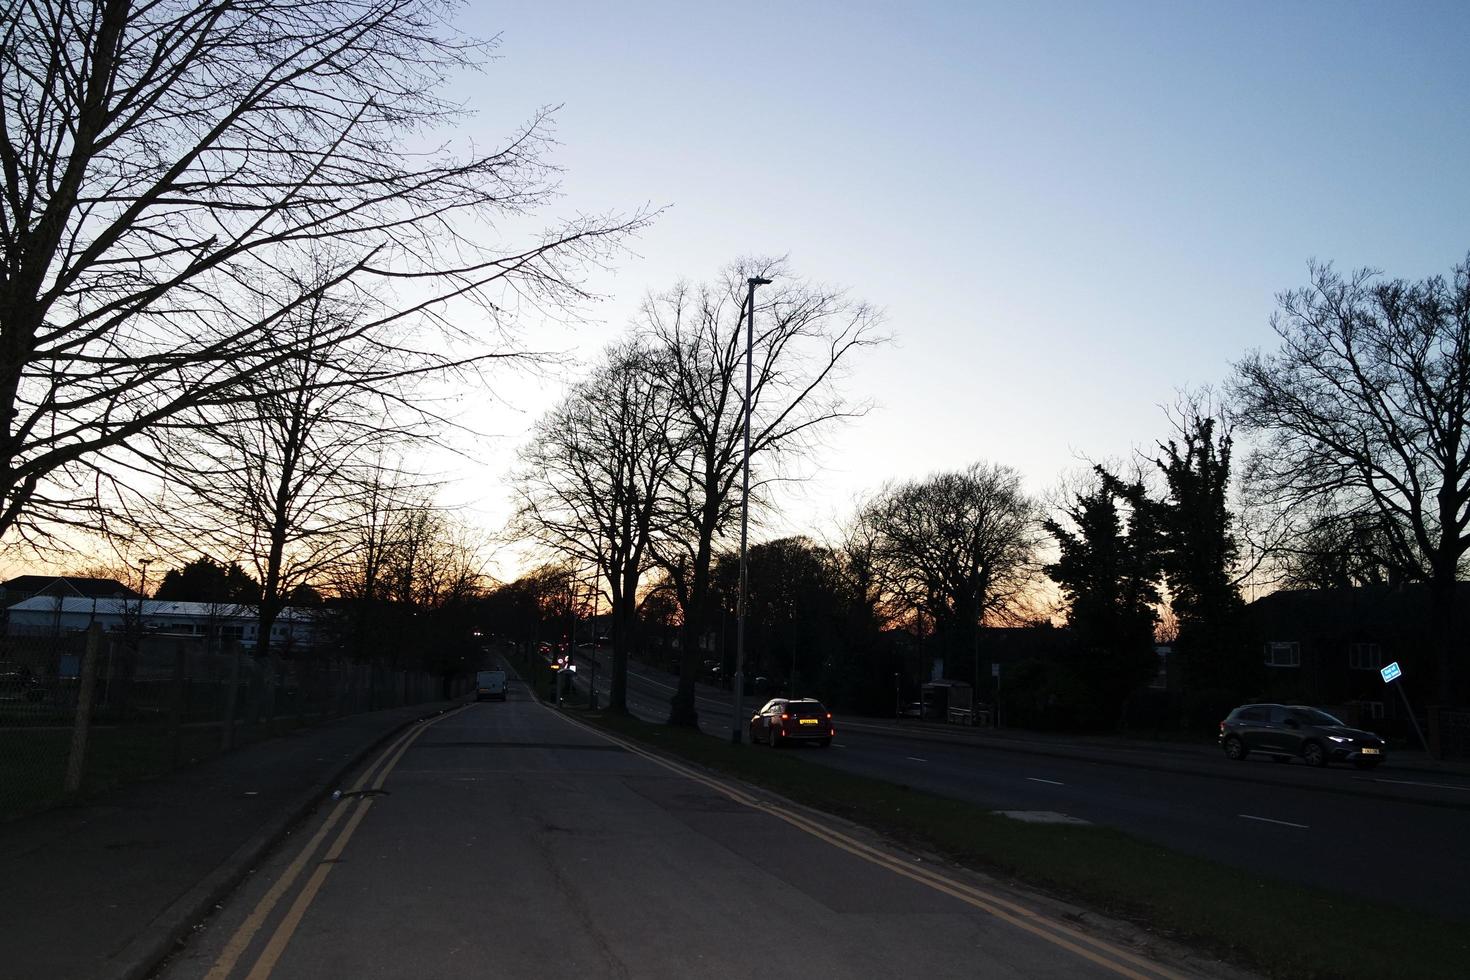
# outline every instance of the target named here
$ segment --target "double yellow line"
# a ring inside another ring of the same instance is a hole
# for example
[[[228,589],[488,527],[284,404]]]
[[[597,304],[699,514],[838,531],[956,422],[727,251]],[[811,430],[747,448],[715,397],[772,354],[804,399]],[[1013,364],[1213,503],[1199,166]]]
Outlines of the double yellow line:
[[[767,813],[808,834],[871,863],[950,896],[1097,965],[1132,980],[1185,980],[1182,976],[1154,962],[993,893],[953,879],[926,868],[913,866],[893,855],[838,832],[790,808],[759,799],[730,784],[650,752],[635,744],[570,718],[566,719],[581,727],[683,777],[699,783],[740,804]]]
[[[429,721],[416,724],[395,739],[332,808],[325,821],[229,939],[205,980],[226,980],[280,901],[292,888],[322,843],[345,816],[346,822],[272,934],[247,976],[247,980],[263,980],[271,974],[309,906],[372,804],[373,797],[359,794],[381,790],[388,776],[410,746],[424,731],[461,709],[456,709]]]

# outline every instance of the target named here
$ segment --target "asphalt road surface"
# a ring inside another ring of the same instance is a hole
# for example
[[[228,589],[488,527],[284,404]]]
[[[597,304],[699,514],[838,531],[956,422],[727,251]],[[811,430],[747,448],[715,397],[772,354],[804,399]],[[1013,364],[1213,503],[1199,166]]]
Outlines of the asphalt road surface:
[[[317,811],[163,970],[165,980],[351,977],[1004,977],[1199,976],[1209,968],[1181,958],[1164,967],[1114,932],[1105,937],[966,872],[944,871],[873,844],[779,801],[759,798],[613,742],[532,701],[523,684],[513,682],[509,701],[474,704],[416,726],[386,748],[351,784],[344,798]]]
[[[914,740],[912,730],[884,722],[837,718],[838,737],[831,749],[797,748],[804,760],[972,802],[992,810],[1052,811],[1118,829],[1150,841],[1267,876],[1470,921],[1470,781],[1461,776],[1396,771],[1391,765],[1369,772],[1340,767],[1314,771],[1302,765],[1277,766],[1265,758],[1238,763],[1210,754],[1198,758],[1198,772],[1160,771],[1157,754],[1121,752],[1105,762],[995,749],[965,737],[933,741]],[[629,666],[629,710],[650,720],[665,720],[675,678],[640,665]],[[730,694],[701,686],[698,703],[702,730],[722,736],[730,731]],[[746,718],[761,706],[757,699],[745,699]],[[599,671],[598,687],[606,692],[606,663]]]

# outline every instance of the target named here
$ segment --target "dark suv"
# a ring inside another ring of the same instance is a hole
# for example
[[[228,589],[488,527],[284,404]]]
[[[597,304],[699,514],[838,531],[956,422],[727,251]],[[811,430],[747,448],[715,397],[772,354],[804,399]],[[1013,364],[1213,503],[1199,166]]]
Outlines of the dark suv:
[[[1227,757],[1239,761],[1252,752],[1271,756],[1276,762],[1286,762],[1297,756],[1310,766],[1321,767],[1332,761],[1350,762],[1361,769],[1380,765],[1387,758],[1383,738],[1369,732],[1351,728],[1335,717],[1316,708],[1298,705],[1248,704],[1235,709],[1220,723],[1219,742]]]

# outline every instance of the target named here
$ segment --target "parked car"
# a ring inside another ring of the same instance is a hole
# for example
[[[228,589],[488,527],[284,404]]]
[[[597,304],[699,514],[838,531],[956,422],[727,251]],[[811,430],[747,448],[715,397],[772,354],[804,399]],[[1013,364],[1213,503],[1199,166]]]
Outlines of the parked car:
[[[37,702],[45,699],[46,691],[43,685],[36,679],[28,666],[13,662],[0,662],[0,701],[16,701]]]
[[[1310,766],[1321,767],[1332,761],[1349,762],[1360,768],[1372,768],[1386,760],[1386,747],[1383,738],[1370,732],[1352,728],[1330,714],[1310,706],[1270,704],[1248,704],[1235,709],[1220,723],[1219,742],[1227,757],[1239,761],[1252,752],[1271,756],[1276,762],[1286,762],[1293,758],[1300,758]]]
[[[909,703],[902,708],[899,713],[899,717],[912,718],[923,718],[923,703],[918,701]]]
[[[812,741],[822,747],[828,746],[835,733],[832,715],[821,702],[811,699],[788,699],[778,698],[770,701],[752,717],[749,728],[751,743],[762,742],[777,749],[787,742]]]

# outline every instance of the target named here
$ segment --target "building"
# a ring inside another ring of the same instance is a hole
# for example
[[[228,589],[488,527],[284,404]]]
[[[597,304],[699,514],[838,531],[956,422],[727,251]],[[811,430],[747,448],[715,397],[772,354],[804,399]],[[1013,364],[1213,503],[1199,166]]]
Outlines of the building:
[[[105,632],[124,632],[135,629],[145,633],[205,637],[237,642],[246,649],[257,647],[257,607],[245,604],[188,602],[120,597],[84,597],[57,592],[34,596],[9,607],[7,631],[12,636],[56,635],[83,632],[97,622]],[[289,607],[282,610],[272,630],[271,646],[278,652],[310,648],[316,641],[318,610]]]
[[[89,599],[138,598],[138,593],[117,580],[68,576],[22,575],[3,583],[3,603],[7,607],[38,595],[58,596]]]

